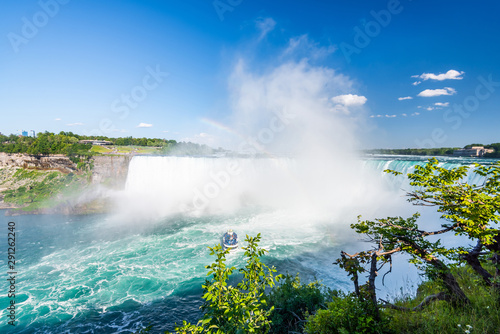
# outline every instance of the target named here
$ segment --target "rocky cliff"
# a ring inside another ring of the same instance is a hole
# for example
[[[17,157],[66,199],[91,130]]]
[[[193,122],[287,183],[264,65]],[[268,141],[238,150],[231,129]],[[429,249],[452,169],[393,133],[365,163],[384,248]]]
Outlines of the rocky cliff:
[[[94,184],[106,184],[115,188],[123,188],[127,177],[129,163],[132,158],[130,155],[125,155],[121,156],[97,156],[93,157],[93,161],[92,176],[91,182]]]
[[[124,189],[129,163],[132,157],[128,155],[116,156],[96,156],[92,158],[92,167],[90,172],[80,171],[74,163],[67,157],[63,155],[53,155],[40,157],[23,154],[12,154],[0,153],[0,209],[10,209],[23,208],[24,211],[9,210],[7,214],[33,213],[31,214],[45,213],[80,214],[96,212],[103,212],[107,210],[109,199],[109,189]],[[41,205],[42,209],[32,210],[33,202],[42,202],[38,185],[43,183],[45,188],[50,186],[50,191],[56,200],[50,205]],[[55,180],[59,179],[64,180],[63,189],[67,190],[73,188],[75,182],[79,182],[78,193],[69,194],[58,188],[54,188],[49,181],[44,181],[48,173],[54,173],[51,171],[59,171],[60,175],[51,178]],[[3,201],[4,191],[15,192],[16,196],[23,198],[23,194],[33,193],[26,202],[19,200],[13,205],[11,198],[8,203]],[[26,170],[37,170],[36,174],[19,174],[20,167]]]
[[[39,156],[33,156],[25,154],[11,154],[0,152],[0,168],[12,167],[17,168],[44,170],[58,170],[64,173],[78,172],[77,166],[67,156],[61,155]],[[113,185],[120,186],[124,185],[128,171],[128,166],[131,159],[130,155],[123,155],[121,156],[96,156],[92,158],[93,162],[91,181],[93,184],[106,183],[112,183]]]
[[[37,156],[33,156],[25,154],[11,154],[0,152],[0,168],[7,167],[14,167],[31,169],[48,170],[58,170],[64,173],[68,173],[77,171],[77,166],[67,157],[63,155]]]

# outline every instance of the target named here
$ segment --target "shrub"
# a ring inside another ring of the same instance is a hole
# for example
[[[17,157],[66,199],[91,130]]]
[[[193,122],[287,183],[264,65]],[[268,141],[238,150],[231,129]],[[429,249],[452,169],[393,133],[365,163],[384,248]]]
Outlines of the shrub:
[[[195,325],[188,323],[184,320],[182,327],[176,327],[176,333],[222,333],[226,334],[261,333],[268,333],[270,328],[270,316],[274,307],[268,308],[264,295],[266,287],[273,287],[280,276],[273,276],[276,269],[270,268],[261,262],[260,258],[267,251],[257,246],[261,238],[259,233],[256,237],[246,237],[247,247],[243,247],[247,261],[246,266],[238,270],[243,276],[243,280],[235,287],[227,283],[235,268],[226,266],[226,256],[229,251],[223,249],[220,244],[209,248],[216,259],[214,263],[206,267],[209,271],[206,275],[210,277],[203,286],[204,291],[202,308],[204,312],[203,318]]]
[[[272,333],[289,333],[289,331],[302,332],[304,326],[305,320],[309,314],[314,312],[321,307],[325,307],[326,302],[330,297],[330,291],[317,281],[312,282],[308,284],[301,284],[298,274],[294,276],[286,274],[281,281],[280,284],[271,290],[267,297],[268,305],[272,308],[274,305],[274,310],[271,316],[271,329]]]
[[[339,292],[328,305],[328,309],[321,309],[317,311],[315,315],[310,315],[305,326],[305,332],[309,334],[326,334],[365,333],[391,333],[387,329],[387,320],[376,321],[375,311],[372,304],[368,301],[363,301],[351,294],[345,295]]]

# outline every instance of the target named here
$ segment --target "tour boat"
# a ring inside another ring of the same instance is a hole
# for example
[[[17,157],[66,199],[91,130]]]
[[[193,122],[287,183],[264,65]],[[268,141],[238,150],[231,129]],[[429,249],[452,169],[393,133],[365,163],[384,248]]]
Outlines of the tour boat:
[[[229,250],[236,249],[238,246],[238,238],[236,233],[235,233],[230,229],[223,235],[222,240],[222,244],[225,250],[226,249],[231,249]]]

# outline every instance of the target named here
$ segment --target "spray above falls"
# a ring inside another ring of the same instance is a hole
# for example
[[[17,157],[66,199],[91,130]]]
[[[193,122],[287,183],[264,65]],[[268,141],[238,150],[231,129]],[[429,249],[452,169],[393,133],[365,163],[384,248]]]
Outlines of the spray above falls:
[[[284,210],[299,215],[340,215],[356,208],[379,206],[378,202],[385,199],[383,186],[371,172],[364,169],[354,153],[358,146],[359,119],[363,111],[357,95],[350,94],[353,90],[353,81],[329,68],[310,65],[306,59],[299,62],[289,62],[258,74],[250,70],[242,60],[237,63],[229,80],[232,113],[225,123],[206,120],[206,123],[219,124],[218,131],[227,147],[240,154],[236,157],[215,158],[211,157],[136,157],[131,161],[124,200],[124,209],[138,212],[150,216],[163,216],[171,214],[191,214],[196,215],[226,213],[233,213],[243,209]]]

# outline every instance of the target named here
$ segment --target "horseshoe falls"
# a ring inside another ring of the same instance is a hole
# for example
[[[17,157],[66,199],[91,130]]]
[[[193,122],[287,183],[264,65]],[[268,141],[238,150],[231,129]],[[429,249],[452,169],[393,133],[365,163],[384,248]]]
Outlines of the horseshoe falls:
[[[317,159],[313,161],[278,157],[254,159],[237,158],[136,156],[131,161],[125,189],[113,194],[115,206],[113,213],[104,215],[70,216],[57,215],[1,217],[0,240],[7,240],[7,221],[16,222],[16,327],[8,326],[5,313],[9,301],[5,280],[0,295],[0,305],[3,311],[0,323],[0,332],[33,333],[131,333],[151,324],[155,333],[172,329],[183,320],[194,321],[200,316],[202,285],[206,276],[205,266],[212,262],[207,247],[219,243],[222,234],[231,227],[240,236],[262,234],[261,246],[270,252],[262,259],[266,264],[276,266],[279,272],[299,273],[304,281],[318,279],[331,288],[351,290],[351,283],[345,272],[332,264],[342,249],[349,252],[367,248],[349,228],[359,214],[366,218],[401,215],[408,216],[422,208],[411,207],[402,196],[408,187],[404,177],[395,177],[383,173],[383,169],[394,169],[405,174],[412,171],[416,164],[425,164],[425,157],[371,156],[355,161],[343,161],[343,157],[327,160]],[[439,162],[446,168],[472,164],[478,160],[459,158],[445,158]],[[228,264],[238,267],[244,264],[243,252],[238,250],[229,255]],[[7,271],[7,248],[0,247],[0,263],[3,276]],[[396,286],[404,285],[402,275],[392,274]],[[422,216],[437,219],[431,209]],[[469,182],[478,183],[482,181],[469,176]],[[403,266],[403,274],[409,265],[395,263]],[[416,273],[407,276],[416,280]],[[388,287],[386,293],[395,292]],[[487,164],[489,160],[478,161]]]

